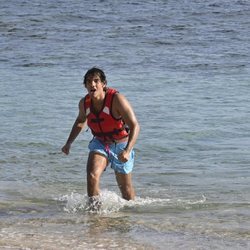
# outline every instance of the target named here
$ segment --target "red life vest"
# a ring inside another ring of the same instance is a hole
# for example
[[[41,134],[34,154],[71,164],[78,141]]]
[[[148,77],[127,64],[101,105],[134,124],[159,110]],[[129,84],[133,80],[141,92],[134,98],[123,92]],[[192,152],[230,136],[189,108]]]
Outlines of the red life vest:
[[[128,136],[128,132],[125,125],[124,121],[120,118],[119,119],[115,118],[112,114],[112,104],[114,96],[117,92],[117,90],[108,87],[105,97],[102,109],[99,113],[94,113],[92,104],[90,96],[87,94],[84,98],[84,105],[85,113],[87,117],[87,122],[88,126],[91,130],[93,135],[99,139],[106,142],[114,141],[119,140]]]

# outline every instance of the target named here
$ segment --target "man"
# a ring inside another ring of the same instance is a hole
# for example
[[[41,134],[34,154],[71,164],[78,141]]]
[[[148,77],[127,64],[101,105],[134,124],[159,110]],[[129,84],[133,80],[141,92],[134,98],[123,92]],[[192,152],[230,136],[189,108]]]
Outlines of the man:
[[[133,148],[137,140],[140,129],[136,116],[130,104],[126,98],[115,90],[111,88],[107,88],[106,76],[102,70],[97,68],[92,68],[84,75],[84,84],[88,93],[79,103],[79,112],[66,143],[62,148],[62,152],[68,155],[70,150],[71,145],[83,128],[87,125],[91,130],[94,137],[89,144],[89,154],[87,164],[87,190],[90,201],[100,194],[99,184],[101,175],[110,163],[115,172],[117,183],[120,189],[123,198],[127,200],[133,200],[135,197],[131,174],[134,162],[134,152]]]

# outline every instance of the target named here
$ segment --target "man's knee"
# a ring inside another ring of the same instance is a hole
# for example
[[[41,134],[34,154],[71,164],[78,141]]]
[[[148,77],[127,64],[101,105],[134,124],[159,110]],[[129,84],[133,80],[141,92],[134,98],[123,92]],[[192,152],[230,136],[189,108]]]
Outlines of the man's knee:
[[[94,184],[98,182],[99,180],[99,174],[98,174],[95,172],[88,172],[87,175],[87,179],[89,183]]]
[[[132,185],[130,184],[128,185],[120,185],[120,189],[122,194],[122,197],[127,200],[133,200],[135,197],[134,189]]]

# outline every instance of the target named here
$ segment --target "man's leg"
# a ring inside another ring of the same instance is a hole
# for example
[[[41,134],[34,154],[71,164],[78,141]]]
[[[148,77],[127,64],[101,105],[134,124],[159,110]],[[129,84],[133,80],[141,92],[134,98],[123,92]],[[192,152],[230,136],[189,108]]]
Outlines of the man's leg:
[[[122,194],[122,197],[127,200],[134,200],[135,196],[135,192],[132,183],[132,175],[131,173],[127,174],[124,174],[116,172],[115,171],[116,175],[116,179],[119,187]]]
[[[100,193],[99,184],[101,175],[105,169],[108,163],[108,161],[106,157],[105,156],[95,152],[90,152],[88,159],[87,166],[87,189],[88,195],[89,197],[98,196]]]

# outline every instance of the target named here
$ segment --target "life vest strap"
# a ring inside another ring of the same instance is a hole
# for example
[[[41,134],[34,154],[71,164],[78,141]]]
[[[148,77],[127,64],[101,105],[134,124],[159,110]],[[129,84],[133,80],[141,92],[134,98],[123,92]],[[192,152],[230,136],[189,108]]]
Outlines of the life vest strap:
[[[113,135],[117,135],[121,132],[125,130],[125,128],[120,128],[122,129],[114,129],[113,131],[109,132],[98,132],[100,133],[92,131],[93,135],[99,137],[106,137],[113,138]]]
[[[93,118],[92,117],[91,122],[95,123],[99,123],[104,121],[104,118],[102,118],[96,117],[98,118]]]

